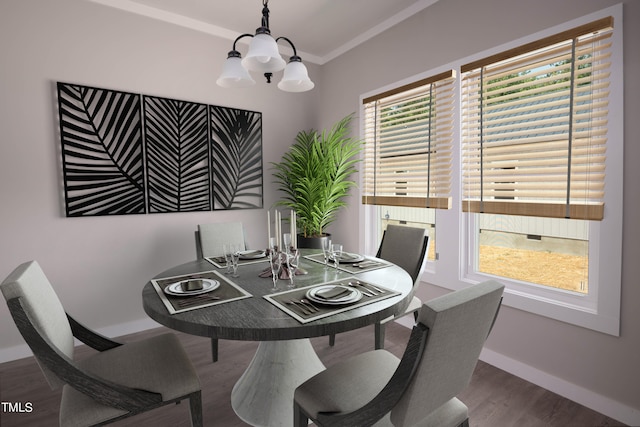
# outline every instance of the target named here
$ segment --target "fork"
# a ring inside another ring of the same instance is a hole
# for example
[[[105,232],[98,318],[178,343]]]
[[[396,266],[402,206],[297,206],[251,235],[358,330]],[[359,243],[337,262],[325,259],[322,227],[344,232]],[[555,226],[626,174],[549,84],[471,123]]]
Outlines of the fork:
[[[315,312],[319,312],[320,310],[308,300],[304,298],[303,298],[299,300],[301,303],[306,305],[308,307]]]
[[[348,282],[347,286],[354,288],[361,288],[360,292],[365,295],[371,297],[377,296],[375,295],[373,291],[363,286],[358,282]]]
[[[366,268],[371,267],[377,264],[377,262],[373,261],[361,261],[361,262],[353,264],[354,267],[362,269]]]
[[[376,292],[380,294],[384,294],[386,292],[385,291],[374,285],[370,283],[366,283],[366,284],[357,280],[354,282],[358,285],[366,288],[373,292]]]
[[[290,300],[288,301],[284,301],[286,305],[287,304],[297,307],[304,314],[310,315],[314,313],[309,309],[308,309],[306,305],[298,301],[294,300]]]

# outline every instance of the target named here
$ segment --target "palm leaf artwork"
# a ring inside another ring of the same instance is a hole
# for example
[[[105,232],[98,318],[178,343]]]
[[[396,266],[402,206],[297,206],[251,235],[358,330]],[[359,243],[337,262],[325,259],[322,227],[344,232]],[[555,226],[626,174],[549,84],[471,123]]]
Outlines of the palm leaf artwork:
[[[145,214],[145,205],[140,108],[140,95],[58,82],[57,86],[65,193],[66,213],[67,217],[125,214]]]
[[[234,209],[261,208],[263,204],[262,125],[262,113],[222,107],[210,106],[211,129],[212,166],[214,210],[221,209]]]
[[[145,137],[149,211],[153,213],[168,212],[205,211],[211,208],[210,196],[207,109],[207,105],[162,98],[144,96]]]

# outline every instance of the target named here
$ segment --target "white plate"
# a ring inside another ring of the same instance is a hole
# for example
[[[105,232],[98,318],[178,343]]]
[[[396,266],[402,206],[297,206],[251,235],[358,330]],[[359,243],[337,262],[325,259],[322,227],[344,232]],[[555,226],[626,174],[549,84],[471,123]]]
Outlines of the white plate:
[[[266,255],[265,251],[259,250],[246,250],[244,251],[240,251],[239,253],[240,257],[239,258],[244,260],[257,259],[265,257]]]
[[[340,263],[355,263],[363,261],[365,259],[364,256],[358,254],[348,253],[344,252],[341,256],[339,260]],[[333,261],[333,257],[330,257],[331,261]]]
[[[347,286],[339,285],[323,285],[311,289],[307,292],[306,297],[313,301],[320,304],[333,305],[344,305],[353,303],[359,301],[362,297],[362,293],[358,290]],[[325,299],[315,295],[319,292],[321,292],[336,288],[336,287],[348,290],[351,292],[343,297],[336,299],[330,299],[332,300]]]
[[[189,296],[201,294],[205,293],[210,292],[216,289],[220,286],[220,282],[216,280],[206,279],[201,279],[203,282],[203,288],[199,290],[189,291],[184,291],[181,286],[182,281],[181,281],[168,285],[164,290],[165,293],[174,296]]]

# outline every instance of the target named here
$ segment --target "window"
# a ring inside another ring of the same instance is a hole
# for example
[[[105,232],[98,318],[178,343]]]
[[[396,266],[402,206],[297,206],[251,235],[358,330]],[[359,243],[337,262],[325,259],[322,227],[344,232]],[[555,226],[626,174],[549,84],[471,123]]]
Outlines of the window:
[[[453,290],[494,277],[506,285],[504,305],[614,335],[619,335],[620,310],[622,225],[623,145],[622,6],[618,5],[446,65],[439,69],[460,69],[460,78],[454,84],[450,209],[413,208],[418,214],[405,207],[370,207],[365,197],[382,196],[411,197],[410,179],[407,168],[395,168],[396,175],[382,176],[370,168],[363,178],[363,216],[367,235],[379,235],[379,229],[389,222],[411,222],[420,217],[427,228],[436,223],[439,234],[436,261],[427,267],[422,280]],[[381,116],[371,132],[372,117],[382,112],[366,102],[363,108],[363,133],[368,144],[381,148]],[[386,187],[376,186],[382,193],[371,194],[371,187],[380,183],[393,183]],[[368,251],[375,246],[364,244]],[[374,158],[377,152],[367,153]]]
[[[463,211],[476,212],[601,220],[603,215],[604,179],[610,67],[610,51],[613,20],[609,17],[462,66],[463,92],[462,96],[463,182]]]
[[[451,182],[455,72],[449,71],[428,77],[406,85],[365,98],[363,102],[365,115],[364,126],[365,147],[362,203],[379,206],[374,215],[378,224],[378,236],[388,223],[400,224],[427,228],[431,239],[435,239],[434,209],[451,209]],[[435,259],[434,243],[428,259]]]
[[[511,279],[520,283],[534,284],[572,292],[588,296],[589,286],[589,222],[580,220],[487,214],[469,214],[469,227],[473,235],[470,241],[473,250],[468,271]]]
[[[462,112],[463,164],[463,212],[484,213],[469,218],[476,233],[471,271],[580,293],[588,295],[588,220],[602,220],[604,189],[611,46],[613,19],[607,17],[462,66],[463,78]],[[529,215],[525,220],[512,215]]]
[[[451,178],[454,98],[453,93],[454,71],[449,71],[363,100],[365,115],[365,147],[363,193],[362,203],[366,204],[447,209],[451,207]]]

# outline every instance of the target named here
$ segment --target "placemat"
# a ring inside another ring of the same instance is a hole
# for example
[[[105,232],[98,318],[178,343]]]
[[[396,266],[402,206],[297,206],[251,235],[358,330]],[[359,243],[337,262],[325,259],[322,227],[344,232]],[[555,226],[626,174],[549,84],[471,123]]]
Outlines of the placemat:
[[[225,303],[253,296],[217,271],[208,271],[206,272],[196,273],[151,280],[152,284],[168,310],[172,314],[178,313],[201,308]],[[220,286],[213,291],[202,294],[191,296],[176,296],[165,294],[164,289],[171,284],[190,279],[208,279],[220,281]]]
[[[397,291],[393,291],[379,285],[363,281],[354,276],[286,291],[263,296],[267,300],[300,322],[305,323],[311,322],[326,317],[401,294]],[[363,293],[363,297],[359,301],[346,305],[325,305],[310,301],[306,296],[307,292],[313,288],[329,284],[339,284],[346,285],[351,282],[360,284],[354,288],[359,290]]]
[[[218,268],[223,269],[221,268],[226,268],[226,262],[225,257],[222,256],[218,257],[207,257],[203,258]],[[266,257],[255,259],[241,259],[237,262],[239,267],[243,265],[258,263],[264,262],[268,262],[268,257],[264,256]]]
[[[338,265],[338,269],[352,274],[355,274],[387,267],[391,266],[391,264],[385,261],[366,259],[360,262],[354,263],[342,263]],[[303,256],[307,259],[324,265],[324,255],[321,253],[317,254]],[[330,260],[328,264],[333,269],[333,262]]]

